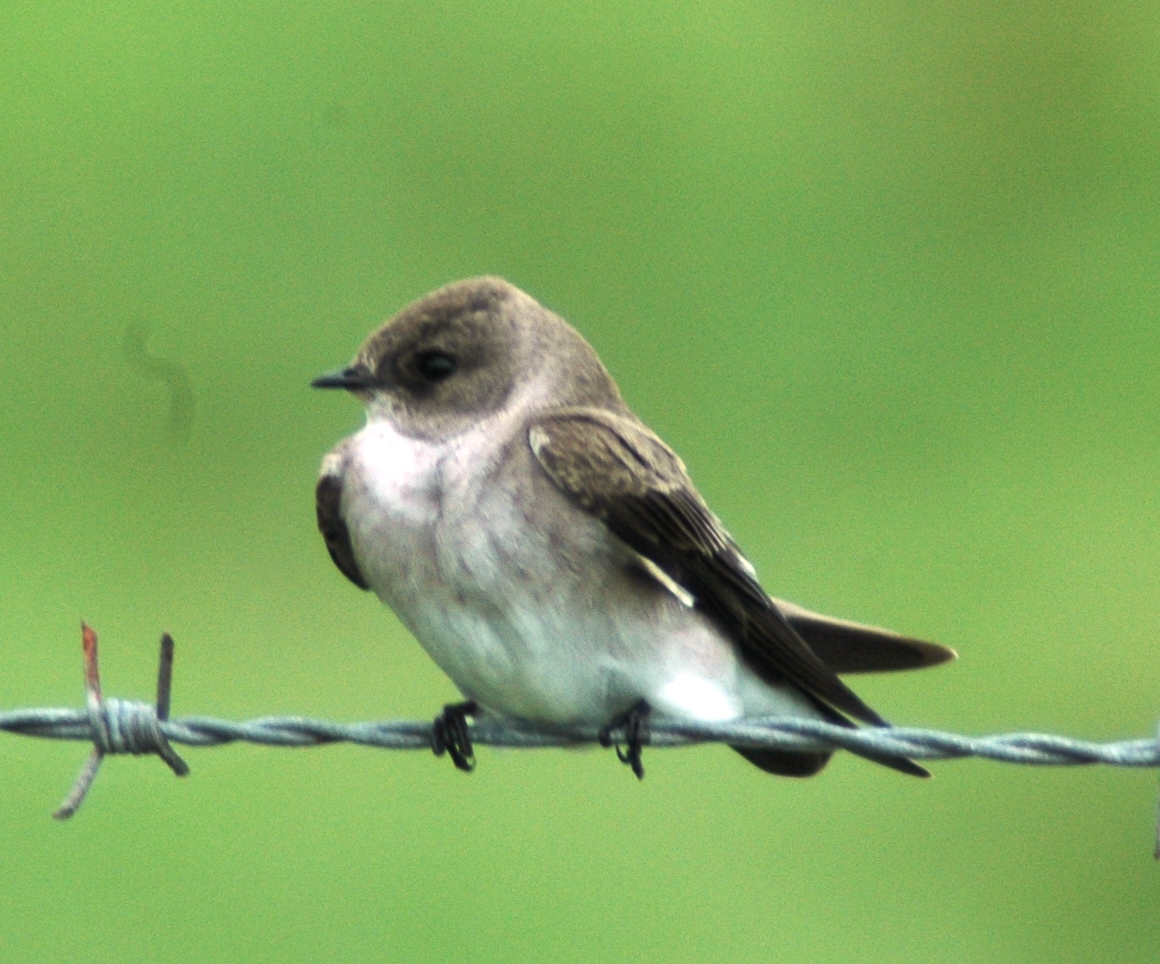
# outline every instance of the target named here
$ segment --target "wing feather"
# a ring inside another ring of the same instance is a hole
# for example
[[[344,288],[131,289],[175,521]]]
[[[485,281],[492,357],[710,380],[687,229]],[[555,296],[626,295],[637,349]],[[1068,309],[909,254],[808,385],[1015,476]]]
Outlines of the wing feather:
[[[324,472],[320,477],[315,489],[317,524],[333,562],[336,566],[350,581],[363,590],[369,589],[369,585],[361,573],[354,555],[348,528],[341,514],[341,504],[343,483],[341,475]]]
[[[835,709],[872,724],[884,726],[886,721],[851,691],[801,637],[760,584],[731,537],[697,493],[679,458],[638,420],[597,409],[565,409],[542,416],[528,430],[532,452],[553,482],[580,506],[604,521],[615,535],[662,570],[693,597],[697,605],[718,622],[736,642],[744,659],[761,677],[772,683],[788,682]]]

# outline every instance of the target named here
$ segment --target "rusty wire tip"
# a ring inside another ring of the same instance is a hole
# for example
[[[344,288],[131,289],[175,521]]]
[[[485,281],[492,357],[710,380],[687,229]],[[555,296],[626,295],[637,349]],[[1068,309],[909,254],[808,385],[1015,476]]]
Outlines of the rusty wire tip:
[[[94,698],[99,702],[101,697],[98,656],[98,635],[92,628],[82,621],[82,643],[85,673],[86,692],[90,703]]]
[[[61,804],[52,815],[54,819],[61,820],[70,818],[82,804],[99,770],[104,754],[96,740],[97,735],[94,731],[94,746],[77,777],[72,788]],[[98,635],[83,619],[81,623],[83,657],[85,676],[86,704],[91,716],[100,710],[101,700],[98,655]]]

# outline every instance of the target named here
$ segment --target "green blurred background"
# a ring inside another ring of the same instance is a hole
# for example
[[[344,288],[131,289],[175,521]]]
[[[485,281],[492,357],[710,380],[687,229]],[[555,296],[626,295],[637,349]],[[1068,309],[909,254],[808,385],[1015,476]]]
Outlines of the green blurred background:
[[[429,716],[455,692],[389,613],[338,575],[314,530],[312,488],[320,456],[362,420],[353,400],[308,390],[312,376],[346,362],[371,326],[430,289],[465,275],[499,272],[571,320],[598,349],[638,413],[672,444],[778,596],[954,645],[962,660],[928,674],[855,680],[859,692],[895,722],[977,733],[1035,729],[1107,740],[1152,734],[1160,708],[1160,327],[1160,6],[1090,2],[838,3],[147,3],[0,4],[0,533],[0,707],[81,704],[80,617],[100,630],[106,691],[148,697],[160,629],[178,640],[174,712],[243,718],[280,712],[352,719]],[[424,753],[236,748],[186,752],[194,774],[177,782],[157,760],[110,760],[80,816],[64,826],[48,818],[85,754],[84,746],[0,737],[0,956],[5,962],[622,961],[1138,962],[1160,955],[1160,869],[1152,861],[1156,772],[1021,769],[982,762],[935,763],[936,779],[922,783],[843,755],[814,781],[774,780],[719,747],[647,754],[648,779],[639,785],[607,752],[483,752],[471,778]],[[150,328],[149,351],[185,364],[197,402],[188,438],[170,430],[166,386],[129,362],[122,345],[130,326]]]

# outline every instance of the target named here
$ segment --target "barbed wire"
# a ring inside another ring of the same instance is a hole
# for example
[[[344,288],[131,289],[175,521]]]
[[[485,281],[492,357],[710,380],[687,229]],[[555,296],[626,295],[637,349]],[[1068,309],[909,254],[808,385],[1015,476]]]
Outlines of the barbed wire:
[[[396,750],[437,748],[433,722],[402,720],[342,724],[299,716],[264,717],[240,722],[197,716],[169,719],[174,644],[168,633],[162,636],[156,704],[101,696],[96,632],[82,623],[86,687],[86,708],[30,708],[0,712],[0,730],[26,736],[89,742],[94,747],[73,788],[53,816],[65,820],[78,810],[106,754],[158,754],[179,777],[190,769],[172,747],[173,743],[198,747],[218,746],[239,741],[268,746],[303,747],[342,743]],[[1043,766],[1101,765],[1140,768],[1160,768],[1160,737],[1100,743],[1047,734],[1019,733],[974,737],[919,728],[899,727],[851,729],[812,719],[775,717],[715,722],[651,719],[641,734],[641,745],[658,748],[713,742],[758,749],[810,752],[843,749],[863,756],[942,760],[975,757],[1006,763]],[[556,730],[484,715],[470,724],[470,743],[507,748],[544,748],[628,742],[625,727],[582,726]],[[1160,830],[1158,826],[1156,857],[1160,860]]]

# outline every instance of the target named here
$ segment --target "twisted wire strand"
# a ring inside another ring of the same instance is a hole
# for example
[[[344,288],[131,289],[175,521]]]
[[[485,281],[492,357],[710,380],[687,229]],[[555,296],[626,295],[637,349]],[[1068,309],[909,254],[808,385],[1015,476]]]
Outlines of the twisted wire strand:
[[[1092,765],[1140,768],[1160,768],[1160,740],[1153,738],[1099,743],[1050,734],[1014,733],[977,737],[910,727],[850,729],[815,720],[778,717],[706,723],[652,718],[642,743],[655,748],[714,743],[803,752],[838,749],[927,760],[977,757],[1006,763],[1047,766]],[[63,708],[32,708],[0,712],[0,730],[20,735],[95,743],[103,753],[158,753],[158,735],[172,743],[198,747],[212,747],[238,742],[280,747],[303,747],[345,743],[385,749],[430,749],[432,724],[428,721],[398,720],[341,723],[299,716],[271,716],[237,722],[198,715],[160,721],[150,703],[105,698],[97,718],[88,710]],[[484,716],[471,724],[471,738],[475,744],[513,748],[545,748],[597,744],[602,736],[598,727],[559,729],[538,728],[516,721]],[[624,740],[624,733],[612,730],[610,736]]]
[[[615,743],[620,760],[633,763],[634,774],[641,777],[639,746],[673,747],[712,742],[751,748],[809,752],[843,749],[870,757],[902,757],[930,760],[976,757],[1021,765],[1062,766],[1100,764],[1119,767],[1160,767],[1160,738],[1099,743],[1046,734],[1016,733],[976,737],[925,729],[894,727],[853,729],[811,719],[776,717],[705,722],[650,718],[642,730],[588,726],[554,729],[485,714],[471,722],[465,751],[471,756],[471,743],[520,749]],[[169,719],[174,643],[168,632],[161,639],[156,702],[151,704],[102,696],[96,631],[82,622],[86,708],[27,708],[0,712],[0,730],[33,737],[90,742],[92,749],[68,795],[53,815],[60,820],[70,818],[82,804],[99,771],[104,756],[112,754],[156,754],[180,777],[190,770],[171,744],[209,747],[242,741],[266,746],[302,747],[344,743],[387,749],[426,749],[441,754],[447,747],[434,722],[402,720],[341,723],[298,716],[270,716],[239,722],[201,716]],[[639,744],[623,756],[618,744]],[[1160,828],[1158,824],[1155,856],[1160,860]],[[452,754],[457,766],[467,767]]]

